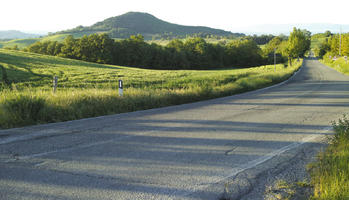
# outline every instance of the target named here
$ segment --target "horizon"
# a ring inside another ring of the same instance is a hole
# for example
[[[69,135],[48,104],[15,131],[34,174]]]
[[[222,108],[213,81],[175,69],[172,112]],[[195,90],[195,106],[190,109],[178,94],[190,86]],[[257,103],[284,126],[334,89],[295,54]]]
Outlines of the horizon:
[[[110,2],[107,0],[99,0],[98,4],[79,0],[75,1],[62,0],[53,6],[46,1],[42,0],[24,1],[25,0],[3,1],[2,6],[10,9],[5,9],[0,13],[0,17],[7,20],[0,20],[0,30],[17,30],[28,33],[41,33],[56,32],[74,28],[78,26],[90,26],[111,17],[118,16],[131,11],[148,13],[162,20],[176,24],[192,26],[204,26],[233,32],[246,33],[244,32],[265,33],[276,33],[280,30],[257,30],[257,27],[275,25],[275,26],[311,24],[338,25],[338,31],[334,30],[329,31],[338,33],[341,25],[345,27],[349,25],[346,19],[346,7],[349,3],[343,0],[332,1],[330,4],[326,1],[320,0],[317,1],[313,0],[306,1],[296,0],[285,2],[281,5],[278,0],[267,0],[262,2],[255,0],[251,0],[239,2],[224,0],[214,3],[205,0],[197,1],[198,0],[189,1],[179,0],[175,3],[159,2],[155,0],[144,1],[134,0],[123,2]],[[349,32],[349,28],[344,28],[342,32]],[[16,13],[12,8],[16,8]],[[284,34],[283,31],[278,34]],[[332,9],[335,5],[336,9]]]
[[[246,35],[269,35],[267,34],[276,35],[289,35],[293,28],[293,27],[310,30],[312,34],[323,33],[328,30],[335,34],[340,33],[342,27],[342,33],[349,32],[349,24],[322,23],[309,23],[305,24],[263,24],[252,26],[247,26],[239,29],[227,30],[224,31],[230,31],[233,33],[242,33]],[[41,30],[25,30],[15,29],[1,30],[0,31],[19,31],[23,33],[30,34],[34,34],[42,36],[48,35],[49,33],[53,33],[58,32],[63,30],[58,30],[53,32],[49,31]],[[272,27],[277,27],[278,30],[266,31],[262,31],[261,29],[269,28]],[[317,26],[326,27],[319,31],[319,27],[314,26]],[[185,25],[188,26],[199,26],[197,25]],[[171,24],[173,22],[167,21]],[[134,12],[133,10],[128,12]],[[90,25],[98,23],[96,22]],[[309,26],[313,26],[310,29]],[[209,27],[212,28],[217,28],[215,27]],[[183,25],[182,23],[178,25]],[[161,20],[163,19],[158,18]],[[316,29],[316,31],[313,30]],[[152,13],[147,13],[150,14]],[[113,17],[115,16],[110,16]],[[86,27],[88,26],[83,26]]]

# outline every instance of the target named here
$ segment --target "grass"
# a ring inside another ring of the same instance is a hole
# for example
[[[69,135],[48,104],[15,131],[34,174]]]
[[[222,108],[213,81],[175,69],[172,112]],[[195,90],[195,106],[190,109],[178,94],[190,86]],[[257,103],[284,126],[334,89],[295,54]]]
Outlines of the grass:
[[[347,63],[343,56],[335,60],[333,60],[327,55],[325,55],[321,62],[327,65],[344,74],[349,75],[349,60]]]
[[[40,41],[44,42],[49,41],[56,41],[61,42],[70,34],[57,34],[55,35],[50,35],[43,37]]]
[[[320,153],[317,159],[316,163],[310,164],[311,171],[312,183],[314,186],[314,194],[311,200],[342,200],[349,199],[349,120],[344,116],[343,118],[338,120],[338,122],[334,122],[333,125],[335,131],[335,135],[330,138],[330,144],[324,152]]]
[[[15,39],[7,41],[0,41],[0,48],[12,48],[16,46],[20,49],[23,49],[39,41],[43,42],[48,41],[56,41],[61,42],[70,34],[56,34],[58,35],[54,35],[37,38],[25,39]],[[74,37],[83,37],[79,35],[78,35],[74,35]]]
[[[62,58],[10,50],[0,50],[0,63],[5,69],[8,84],[2,84],[0,94],[0,128],[8,128],[41,123],[56,122],[132,111],[180,104],[230,95],[262,88],[280,82],[288,78],[301,66],[301,61],[291,67],[285,67],[281,64],[277,65],[276,73],[273,65],[242,69],[194,70],[151,70],[109,65],[103,65]],[[124,80],[124,97],[119,97],[117,93],[118,79]],[[52,89],[52,80],[55,75],[59,76],[57,93],[53,94]],[[0,69],[0,79],[3,73]]]
[[[312,37],[311,40],[311,47],[310,47],[311,49],[320,48],[321,44],[325,41],[326,41],[327,38],[325,37]]]
[[[236,39],[223,39],[209,38],[205,38],[205,41],[208,43],[216,44],[219,43],[224,43],[226,44]],[[146,40],[146,42],[151,43],[153,43],[164,46],[168,45],[172,40],[173,39],[153,39],[151,40]],[[187,38],[186,38],[182,38],[184,39],[179,39],[183,41],[187,40]]]
[[[8,41],[0,41],[0,48],[14,48],[12,47],[16,46],[20,49],[22,49],[38,41],[40,41],[40,38],[35,38],[33,39],[16,39]]]
[[[344,117],[336,122],[333,122],[333,126],[335,131],[335,135],[329,138],[330,143],[327,149],[319,154],[316,162],[309,165],[311,173],[312,184],[314,187],[314,195],[310,198],[313,200],[340,200],[349,199],[349,121],[345,115]],[[328,55],[325,55],[321,62],[344,74],[349,75],[349,64],[345,60],[343,56],[335,60],[331,59]]]
[[[90,33],[86,32],[81,33],[65,34],[60,34],[50,35],[43,37],[39,38],[23,39],[15,39],[7,41],[0,41],[0,48],[12,48],[16,45],[19,49],[23,49],[33,44],[38,41],[44,42],[49,41],[56,41],[61,42],[69,35],[73,35],[73,37],[78,38],[82,37],[85,34],[100,33],[104,33],[102,32],[91,31]],[[171,40],[160,39],[154,40],[151,39],[151,36],[146,36],[145,34],[146,42],[151,43],[155,43],[159,45],[166,46]],[[220,42],[227,43],[233,40],[231,39],[217,39],[212,38],[208,39],[204,39],[208,42],[211,43],[218,43]],[[124,38],[113,38],[116,40],[121,40]],[[185,39],[181,39],[182,41],[187,40]]]

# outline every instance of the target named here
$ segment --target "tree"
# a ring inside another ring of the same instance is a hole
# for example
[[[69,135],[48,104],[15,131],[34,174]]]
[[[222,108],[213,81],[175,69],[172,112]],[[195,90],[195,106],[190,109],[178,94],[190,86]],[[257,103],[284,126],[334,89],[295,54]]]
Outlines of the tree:
[[[333,35],[332,34],[328,29],[324,34],[325,37],[329,37]]]
[[[288,55],[290,64],[292,63],[292,59],[295,58],[300,57],[304,57],[305,53],[310,49],[311,38],[310,37],[311,33],[309,31],[297,29],[298,28],[294,28],[289,37],[288,43],[287,50],[286,49]]]
[[[271,41],[266,44],[263,50],[265,56],[270,55],[268,54],[273,53],[275,49],[276,49],[278,53],[281,53],[280,44],[282,43],[282,39],[279,37],[274,37]]]
[[[76,59],[78,58],[75,54],[75,49],[77,45],[77,39],[76,41],[72,35],[68,35],[64,40],[63,43],[63,47],[62,45],[61,51],[59,55],[59,56],[63,57]]]
[[[198,67],[202,68],[203,67],[207,67],[209,62],[208,60],[207,53],[207,47],[208,45],[205,40],[199,37],[195,37],[195,38],[188,38],[184,44],[184,48],[186,53],[186,56],[192,68],[193,67],[198,68]]]

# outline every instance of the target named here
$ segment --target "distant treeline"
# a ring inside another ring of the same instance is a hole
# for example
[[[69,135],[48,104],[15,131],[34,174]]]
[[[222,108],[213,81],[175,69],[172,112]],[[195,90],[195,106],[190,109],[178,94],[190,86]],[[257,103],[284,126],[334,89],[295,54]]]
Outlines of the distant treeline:
[[[62,43],[55,41],[36,42],[25,50],[31,52],[51,55],[99,63],[139,67],[157,69],[208,69],[228,67],[249,67],[273,63],[273,54],[275,50],[278,56],[277,62],[284,62],[286,57],[293,58],[303,55],[310,45],[310,37],[304,35],[304,32],[295,28],[288,41],[280,37],[275,37],[267,43],[262,51],[253,39],[243,39],[235,40],[225,43],[212,44],[207,42],[201,38],[189,38],[185,40],[175,39],[169,42],[165,47],[154,43],[148,44],[141,35],[132,36],[128,39],[118,40],[111,39],[107,34],[94,34],[77,39],[72,36],[67,36]],[[309,40],[309,44],[302,44]],[[293,41],[295,37],[298,41]],[[298,46],[303,45],[303,47]]]
[[[268,35],[259,35],[261,36],[255,35],[249,36],[245,36],[244,39],[247,39],[255,41],[258,45],[264,45],[268,43],[274,38],[275,38],[275,36],[270,34]],[[277,36],[280,38],[287,40],[287,38],[288,37],[280,35],[282,36]]]
[[[27,48],[26,51],[82,60],[91,62],[148,68],[163,69],[198,69],[217,68],[237,66],[244,67],[257,66],[265,63],[265,59],[263,59],[261,50],[255,42],[251,40],[235,40],[227,44],[217,44],[207,43],[203,38],[189,38],[184,41],[175,39],[165,46],[162,46],[154,43],[150,44],[146,43],[142,35],[132,36],[128,39],[115,41],[106,34],[94,34],[87,36],[83,36],[82,38],[76,39],[71,36],[66,37],[62,43],[54,41],[37,42]]]

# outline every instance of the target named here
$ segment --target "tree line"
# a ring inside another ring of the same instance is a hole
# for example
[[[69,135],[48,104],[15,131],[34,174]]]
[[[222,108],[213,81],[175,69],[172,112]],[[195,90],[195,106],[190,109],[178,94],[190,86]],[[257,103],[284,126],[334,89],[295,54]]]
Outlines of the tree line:
[[[316,49],[316,54],[321,58],[327,54],[329,56],[338,56],[340,53],[340,56],[349,56],[349,33],[345,33],[347,34],[332,34],[328,35],[324,41],[323,41],[318,49]]]
[[[106,34],[94,34],[77,38],[70,36],[66,37],[63,42],[51,41],[37,42],[25,49],[26,51],[88,61],[106,64],[110,64],[148,68],[157,69],[207,69],[229,67],[249,67],[274,63],[270,55],[276,48],[279,56],[278,62],[284,62],[284,57],[295,57],[304,55],[306,49],[302,43],[306,42],[306,37],[302,31],[294,28],[295,34],[291,33],[290,39],[288,41],[283,38],[276,37],[269,41],[264,50],[261,49],[253,39],[240,39],[231,41],[227,43],[219,43],[215,44],[206,42],[204,39],[197,37],[184,40],[175,39],[169,42],[165,47],[154,43],[146,43],[142,35],[132,35],[129,39],[119,40],[115,40],[111,38]],[[297,46],[303,45],[301,48]],[[296,53],[293,52],[300,51]]]

